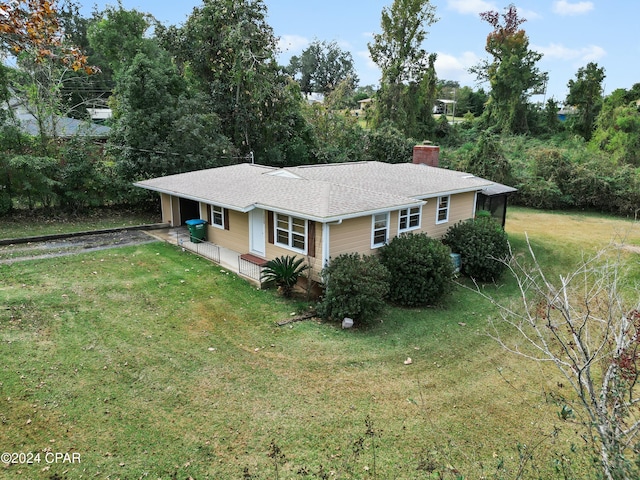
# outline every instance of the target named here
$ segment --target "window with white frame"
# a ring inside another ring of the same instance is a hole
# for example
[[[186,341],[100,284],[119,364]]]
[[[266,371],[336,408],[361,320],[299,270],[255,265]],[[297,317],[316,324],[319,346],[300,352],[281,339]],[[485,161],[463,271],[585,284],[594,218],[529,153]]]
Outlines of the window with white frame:
[[[372,243],[371,241],[372,248],[376,248],[382,246],[387,243],[388,238],[389,226],[389,213],[380,213],[372,216]]]
[[[221,228],[224,228],[224,208],[216,205],[210,205],[210,221],[211,225]]]
[[[421,207],[417,206],[419,207],[414,207],[400,210],[399,215],[399,232],[404,232],[417,229],[420,227],[421,215]]]
[[[437,224],[444,223],[448,221],[449,214],[450,196],[443,196],[438,198],[437,209],[436,222]]]
[[[275,244],[284,247],[306,253],[307,223],[305,219],[290,216],[281,214],[276,214],[275,223]]]

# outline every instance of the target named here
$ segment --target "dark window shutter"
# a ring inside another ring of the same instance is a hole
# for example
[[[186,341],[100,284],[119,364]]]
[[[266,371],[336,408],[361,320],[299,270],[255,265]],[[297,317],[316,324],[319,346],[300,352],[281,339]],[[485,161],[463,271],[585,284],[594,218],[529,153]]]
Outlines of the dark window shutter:
[[[316,226],[316,222],[309,220],[307,228],[307,255],[311,257],[315,257],[315,248]]]
[[[274,244],[274,214],[271,210],[267,212],[268,222],[268,241],[270,244]]]
[[[207,204],[207,220],[210,226],[212,223],[212,212],[211,205]]]
[[[229,210],[225,208],[223,210],[223,221],[225,231],[230,229],[229,224]]]

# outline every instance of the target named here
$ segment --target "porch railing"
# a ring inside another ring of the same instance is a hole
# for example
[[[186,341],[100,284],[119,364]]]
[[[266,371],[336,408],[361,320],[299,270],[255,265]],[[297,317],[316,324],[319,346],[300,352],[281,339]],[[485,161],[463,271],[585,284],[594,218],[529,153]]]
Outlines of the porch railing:
[[[262,272],[264,267],[266,263],[266,260],[260,258],[250,254],[244,254],[240,255],[238,259],[239,267],[238,273],[245,276],[250,278],[258,282],[261,287],[262,285]]]
[[[187,233],[179,233],[177,240],[177,244],[188,250],[213,261],[220,264],[220,248],[218,245],[205,241],[194,239]]]

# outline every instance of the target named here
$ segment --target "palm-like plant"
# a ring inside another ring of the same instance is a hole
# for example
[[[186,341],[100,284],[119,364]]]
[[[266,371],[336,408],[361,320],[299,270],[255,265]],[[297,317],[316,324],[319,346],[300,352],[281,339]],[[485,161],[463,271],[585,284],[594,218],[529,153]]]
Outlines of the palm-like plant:
[[[298,259],[294,256],[282,256],[267,262],[262,272],[261,277],[264,282],[273,282],[281,289],[282,293],[285,297],[290,297],[294,287],[296,284],[300,275],[310,267],[307,265],[303,265],[304,259],[302,258]]]

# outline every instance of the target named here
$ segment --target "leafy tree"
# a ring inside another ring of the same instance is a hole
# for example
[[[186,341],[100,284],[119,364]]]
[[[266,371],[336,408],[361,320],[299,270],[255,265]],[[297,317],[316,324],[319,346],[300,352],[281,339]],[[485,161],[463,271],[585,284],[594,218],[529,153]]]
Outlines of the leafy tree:
[[[486,120],[490,126],[495,126],[498,130],[510,133],[525,133],[529,131],[527,120],[527,102],[529,96],[543,85],[546,75],[540,72],[536,65],[543,55],[529,49],[529,40],[524,30],[518,28],[526,20],[519,17],[515,6],[511,4],[502,15],[495,11],[488,11],[480,14],[481,19],[489,23],[494,29],[487,37],[485,49],[494,59],[486,60],[469,70],[476,74],[479,81],[488,81],[491,87],[491,91],[485,112]]]
[[[316,40],[305,49],[300,56],[293,56],[286,70],[290,74],[299,82],[302,92],[307,93],[313,92],[327,94],[335,90],[338,85],[344,81],[348,82],[353,90],[357,84],[358,79],[355,71],[351,54],[342,50],[335,41],[329,42]]]
[[[125,10],[119,1],[118,7],[109,6],[94,16],[88,27],[87,35],[90,47],[95,51],[116,77],[124,72],[131,64],[138,53],[143,53],[149,56],[155,56],[157,52],[157,44],[155,40],[147,36],[149,29],[155,24],[155,20],[149,14],[140,12],[136,10]]]
[[[325,291],[317,309],[319,315],[323,318],[340,320],[346,316],[361,324],[373,321],[382,311],[386,307],[385,299],[389,290],[389,273],[375,256],[361,256],[357,253],[343,254],[330,261],[329,265],[322,270],[322,277],[324,281]]]
[[[58,154],[60,160],[55,175],[57,181],[55,191],[60,204],[63,208],[77,213],[86,207],[102,205],[110,199],[107,194],[108,190],[105,186],[108,182],[102,168],[103,162],[101,147],[81,137],[77,137],[70,140],[61,145]]]
[[[636,166],[640,166],[640,110],[637,105],[635,96],[640,94],[631,90],[618,89],[605,99],[596,121],[596,128],[590,142],[591,146],[609,153],[619,163],[626,163]]]
[[[113,127],[108,149],[116,160],[119,172],[126,181],[134,181],[140,179],[208,168],[228,163],[228,158],[236,155],[234,147],[222,132],[223,128],[219,117],[208,109],[206,95],[189,92],[187,81],[180,74],[166,53],[161,52],[154,58],[149,58],[143,53],[137,54],[131,65],[119,77],[115,95]]]
[[[185,92],[186,86],[184,81],[166,56],[162,56],[152,59],[141,53],[133,59],[129,68],[123,72],[119,81],[117,93],[118,100],[114,112],[114,123],[109,148],[117,160],[120,172],[124,179],[130,181],[176,173],[181,170],[175,166],[179,159],[174,155],[168,140],[173,135],[173,122],[176,116],[180,95]]]
[[[390,163],[404,163],[411,160],[413,153],[413,148],[416,144],[415,140],[405,137],[402,132],[395,127],[390,123],[386,123],[374,130],[371,130],[367,136],[365,155],[366,160]]]
[[[558,103],[555,99],[551,98],[547,100],[542,116],[542,129],[544,133],[556,133],[562,129],[562,125],[558,116],[559,107]]]
[[[365,143],[366,133],[360,126],[357,119],[348,113],[332,110],[321,104],[315,103],[305,107],[304,114],[313,131],[315,142],[313,155],[319,163],[335,163],[361,160],[365,153]]]
[[[326,107],[332,110],[348,109],[355,108],[358,106],[355,100],[355,91],[353,87],[353,83],[349,77],[339,82],[337,86],[329,93],[325,97],[323,102]]]
[[[602,106],[602,83],[605,77],[604,68],[599,68],[595,62],[589,62],[587,66],[578,70],[575,80],[571,79],[568,83],[569,92],[566,99],[566,103],[577,107],[579,112],[578,116],[573,117],[571,121],[571,129],[582,136],[587,142],[591,138],[597,116]]]
[[[0,28],[2,32],[0,39],[0,48],[6,53],[13,55],[30,55],[32,62],[53,61],[58,62],[76,71],[85,68],[91,74],[92,68],[86,64],[87,57],[76,47],[65,44],[59,19],[59,13],[54,2],[49,0],[15,0],[0,2],[0,9],[3,13]]]
[[[389,300],[398,304],[409,307],[414,307],[422,305],[436,305],[452,288],[453,267],[450,255],[450,250],[441,241],[428,237],[425,233],[397,236],[389,243],[380,249],[380,260],[390,273],[390,285]]]
[[[475,147],[471,153],[465,168],[468,172],[480,177],[485,178],[500,183],[508,184],[511,183],[511,166],[506,156],[503,148],[501,144],[501,137],[485,131],[479,138]]]
[[[57,159],[50,157],[42,157],[30,155],[16,155],[9,159],[8,164],[9,175],[11,180],[11,187],[14,198],[27,204],[29,209],[33,209],[38,206],[45,207],[50,207],[54,205],[56,197],[56,174],[58,163]]]
[[[49,137],[55,137],[58,131],[56,124],[60,115],[65,115],[62,98],[62,88],[65,80],[70,72],[83,72],[88,75],[95,73],[97,69],[88,65],[86,55],[77,47],[67,43],[60,21],[60,15],[54,3],[46,0],[20,0],[11,2],[0,2],[0,9],[4,12],[1,25],[0,48],[7,55],[15,56],[18,67],[10,77],[13,94],[37,121],[41,143],[41,153],[46,154]]]
[[[262,272],[261,279],[267,283],[272,282],[276,284],[282,292],[283,296],[290,297],[294,288],[303,272],[310,267],[303,264],[305,258],[299,258],[288,256],[281,256],[267,262]]]
[[[157,26],[156,30],[162,44],[173,56],[181,72],[194,82],[199,90],[209,96],[208,103],[213,111],[220,119],[224,134],[243,154],[253,150],[257,159],[263,163],[290,164],[302,159],[304,164],[309,159],[310,141],[309,131],[301,114],[302,97],[298,88],[294,87],[278,65],[275,56],[277,43],[272,28],[266,23],[266,8],[262,0],[205,0],[203,6],[195,8],[182,28]]]
[[[476,117],[481,116],[484,111],[485,105],[488,99],[488,96],[482,88],[476,91],[465,85],[456,91],[456,111],[462,114],[469,112],[473,114]]]
[[[62,96],[63,110],[68,116],[78,119],[83,119],[88,117],[87,107],[105,107],[109,96],[113,88],[113,73],[105,58],[91,47],[88,36],[89,25],[98,18],[98,13],[94,12],[94,17],[86,18],[80,14],[80,5],[72,0],[65,0],[60,4],[59,15],[59,21],[66,40],[81,49],[87,57],[87,64],[95,66],[99,70],[89,75],[83,70],[76,71],[70,70],[66,71],[62,84],[61,92]]]
[[[374,34],[373,41],[367,45],[372,59],[382,70],[382,77],[376,99],[375,113],[376,117],[376,125],[380,125],[385,121],[391,121],[408,135],[424,135],[423,131],[432,129],[433,123],[431,110],[435,96],[436,78],[434,65],[436,57],[434,53],[430,55],[421,47],[427,35],[425,28],[436,22],[435,7],[427,0],[395,0],[390,7],[384,7],[381,16],[382,33]]]

